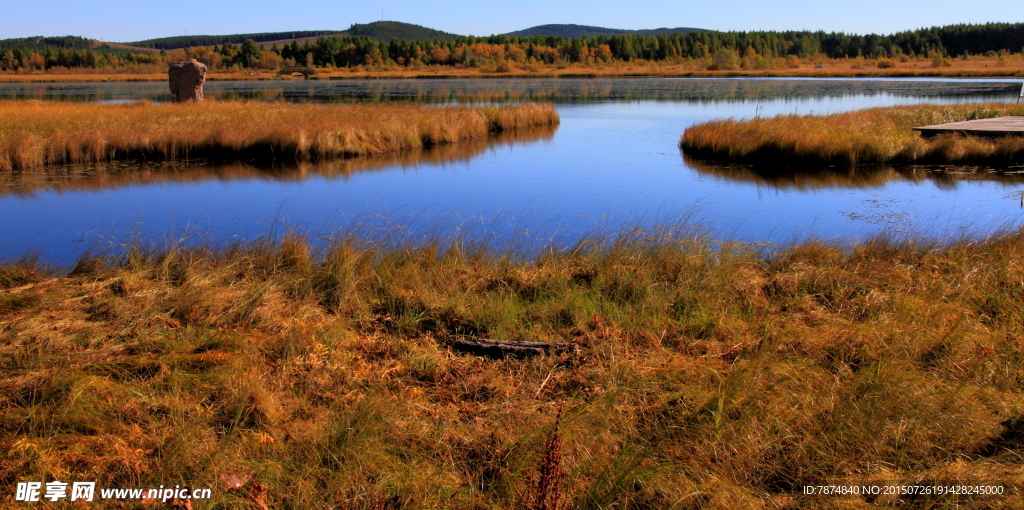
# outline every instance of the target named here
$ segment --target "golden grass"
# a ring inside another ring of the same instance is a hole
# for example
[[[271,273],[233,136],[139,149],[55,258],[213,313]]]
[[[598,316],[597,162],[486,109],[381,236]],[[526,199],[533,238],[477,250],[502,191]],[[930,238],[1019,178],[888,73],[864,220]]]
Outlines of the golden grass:
[[[196,104],[141,104],[111,106],[97,104],[27,101],[0,101],[0,171],[34,168],[52,164],[136,159],[169,160],[205,157],[230,159],[249,158],[285,160],[321,160],[330,158],[373,155],[452,143],[496,133],[557,124],[558,116],[553,106],[533,104],[499,107],[427,107],[408,105],[316,105],[246,102],[207,102]]]
[[[213,508],[249,508],[239,493],[223,490],[218,474],[255,475],[272,509],[354,508],[581,508],[1019,508],[1024,506],[1024,343],[1024,231],[984,241],[932,246],[874,240],[848,250],[809,242],[767,257],[736,246],[715,248],[695,239],[590,243],[524,260],[465,244],[386,248],[344,238],[325,251],[313,251],[300,239],[216,250],[175,248],[102,259],[84,257],[69,275],[53,275],[26,262],[0,268],[0,477],[8,487],[19,481],[96,480],[101,488],[176,485],[214,488]],[[462,336],[577,343],[582,352],[529,359],[492,360],[450,351],[446,341]],[[807,496],[804,485],[999,485],[1005,496]]]
[[[1017,55],[1002,59],[994,57],[973,56],[969,60],[947,59],[948,66],[933,67],[930,59],[909,60],[905,62],[895,62],[895,67],[879,68],[878,61],[867,59],[803,59],[791,67],[787,61],[769,69],[706,70],[709,59],[684,60],[652,62],[648,61],[616,62],[589,64],[578,63],[553,65],[537,64],[532,66],[510,65],[510,71],[499,73],[479,67],[457,67],[442,65],[431,65],[416,69],[398,65],[333,69],[321,68],[312,79],[414,78],[431,77],[547,77],[570,76],[608,77],[623,76],[716,77],[967,77],[1024,76],[1024,59]],[[139,72],[135,70],[87,69],[77,68],[58,72],[0,73],[0,82],[129,81],[167,81],[166,73]],[[207,80],[258,80],[279,79],[273,71],[245,72],[217,70],[207,74]]]
[[[353,174],[398,166],[402,167],[429,164],[448,164],[469,159],[495,146],[524,143],[551,138],[557,130],[555,125],[499,133],[485,138],[479,138],[417,150],[402,151],[376,155],[320,161],[303,161],[280,164],[263,164],[235,161],[210,164],[166,161],[155,162],[121,161],[46,166],[24,171],[0,172],[0,196],[12,194],[29,195],[40,190],[66,191],[108,189],[127,186],[173,182],[191,182],[215,179],[225,181],[254,179],[288,181],[302,180],[314,175],[331,179],[346,178]]]
[[[854,165],[861,164],[983,164],[1004,166],[1024,163],[1024,137],[1006,137],[991,139],[951,134],[939,136],[931,140],[924,139],[910,127],[1012,115],[1024,115],[1024,105],[994,104],[940,106],[930,105],[883,107],[830,115],[781,115],[774,117],[743,120],[720,120],[701,123],[685,129],[680,141],[680,148],[688,155],[693,157],[758,164],[792,166],[830,164]]]

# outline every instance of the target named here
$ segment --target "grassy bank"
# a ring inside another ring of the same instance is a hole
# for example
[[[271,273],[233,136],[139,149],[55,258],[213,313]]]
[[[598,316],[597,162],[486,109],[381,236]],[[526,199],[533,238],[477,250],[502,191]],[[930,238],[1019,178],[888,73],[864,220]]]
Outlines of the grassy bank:
[[[70,191],[108,189],[145,184],[193,182],[205,180],[234,181],[255,179],[285,181],[297,181],[316,176],[332,179],[344,179],[354,174],[398,166],[403,168],[427,164],[445,165],[468,160],[490,149],[504,145],[523,144],[552,138],[558,126],[550,125],[501,133],[491,136],[415,150],[391,152],[385,154],[320,161],[306,161],[278,163],[239,161],[212,163],[202,161],[192,162],[170,161],[149,162],[121,161],[80,164],[53,165],[22,171],[0,172],[0,196],[11,195],[27,196],[42,190]]]
[[[1024,105],[994,104],[940,106],[930,105],[883,107],[830,115],[782,115],[769,118],[711,121],[686,128],[680,140],[680,148],[688,155],[693,157],[756,164],[793,166],[831,164],[849,165],[864,164],[980,164],[1006,166],[1024,163],[1024,137],[990,139],[957,135],[941,135],[932,140],[924,139],[910,127],[1012,115],[1024,115]]]
[[[467,244],[388,248],[348,239],[315,253],[296,237],[269,244],[219,249],[133,250],[121,258],[83,258],[71,273],[55,275],[26,262],[0,268],[0,478],[7,487],[18,481],[96,480],[100,487],[186,486],[215,489],[213,505],[197,502],[194,508],[246,507],[244,498],[263,499],[272,508],[876,508],[1010,508],[1024,506],[1024,375],[1024,285],[1024,232],[979,242],[932,246],[877,240],[846,250],[810,242],[768,257],[737,247],[714,248],[698,240],[593,242],[526,261]],[[804,496],[804,485],[1000,485],[1004,496]],[[461,337],[576,343],[580,353],[521,359],[491,359],[455,352],[448,344]],[[245,489],[227,491],[224,478],[250,477]],[[0,498],[12,506],[13,488]]]
[[[481,108],[453,107],[437,108],[406,105],[316,105],[246,102],[207,102],[199,104],[139,104],[115,106],[64,102],[0,101],[0,171],[36,168],[51,164],[105,161],[128,159],[168,160],[207,157],[223,159],[252,158],[301,161],[380,154],[452,143],[497,133],[558,124],[558,117],[553,106],[533,104]]]
[[[972,56],[968,59],[958,58],[936,60],[922,56],[900,60],[860,58],[830,59],[824,57],[797,59],[763,59],[756,61],[738,59],[730,66],[715,66],[712,58],[694,59],[679,58],[663,61],[644,60],[548,64],[543,62],[523,63],[486,61],[474,66],[462,65],[427,65],[411,67],[393,64],[363,65],[352,67],[318,67],[314,79],[459,77],[543,77],[576,76],[611,77],[617,76],[726,77],[740,76],[759,77],[965,77],[1024,76],[1024,61],[1019,54],[1001,57]],[[10,72],[0,72],[0,82],[131,81],[166,81],[168,75],[162,70],[154,72],[153,68],[137,69],[91,69],[75,68]],[[207,80],[258,80],[279,79],[275,70],[218,70],[209,71]]]

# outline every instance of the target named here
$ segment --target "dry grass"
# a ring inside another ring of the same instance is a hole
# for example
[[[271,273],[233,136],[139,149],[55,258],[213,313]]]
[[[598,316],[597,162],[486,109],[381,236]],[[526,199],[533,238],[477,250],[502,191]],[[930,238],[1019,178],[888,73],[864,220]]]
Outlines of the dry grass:
[[[11,194],[30,195],[37,191],[50,189],[60,191],[108,189],[147,183],[190,182],[213,179],[225,181],[254,179],[288,181],[302,180],[314,175],[329,178],[346,178],[356,173],[397,166],[414,166],[426,164],[448,164],[474,157],[486,150],[501,145],[527,143],[538,140],[550,139],[556,131],[557,126],[552,125],[501,133],[484,138],[476,138],[453,144],[441,145],[419,150],[401,151],[378,155],[319,161],[288,162],[284,164],[260,164],[256,162],[230,162],[211,164],[204,162],[155,162],[121,161],[49,166],[29,169],[25,171],[0,172],[0,196]]]
[[[990,139],[952,134],[941,135],[931,140],[924,139],[910,127],[1012,115],[1024,115],[1024,105],[990,104],[949,106],[922,105],[875,108],[831,115],[781,115],[770,118],[710,121],[686,128],[681,138],[680,147],[688,156],[756,164],[793,166],[831,164],[851,165],[864,164],[984,164],[1005,166],[1024,163],[1024,137],[1006,137]]]
[[[7,488],[19,480],[96,480],[102,488],[177,484],[214,488],[213,508],[250,508],[240,494],[221,488],[219,473],[255,475],[271,508],[525,508],[556,489],[564,508],[1019,508],[1024,506],[1024,343],[1024,232],[984,240],[933,247],[876,240],[846,250],[810,242],[768,257],[736,246],[717,249],[688,238],[658,242],[631,238],[612,243],[590,243],[524,260],[465,244],[386,248],[348,239],[316,252],[299,239],[219,250],[174,248],[155,253],[132,249],[124,257],[83,258],[69,275],[54,275],[27,263],[4,266],[0,272],[0,477]],[[919,484],[1003,485],[1006,496],[912,497],[804,496],[803,485]],[[576,342],[582,352],[540,358],[492,360],[450,351],[445,342],[460,336]],[[12,506],[13,489],[0,495],[0,506]]]
[[[969,59],[946,59],[943,67],[934,67],[930,59],[921,58],[895,63],[894,67],[878,67],[879,61],[868,59],[831,59],[825,58],[803,59],[794,63],[783,62],[770,69],[755,69],[707,70],[710,59],[662,61],[656,62],[640,61],[586,64],[580,63],[551,65],[539,64],[530,66],[510,65],[510,71],[500,73],[481,67],[457,67],[442,65],[431,65],[417,69],[396,65],[333,69],[321,68],[312,79],[416,78],[429,77],[542,77],[575,76],[610,77],[619,76],[730,77],[967,77],[1024,76],[1024,59],[1019,55],[1012,55],[1005,58],[974,56]],[[58,73],[35,71],[27,74],[13,73],[0,73],[0,82],[133,81],[167,81],[166,73],[140,72],[136,70],[88,69],[76,68]],[[262,71],[257,73],[219,70],[207,74],[207,80],[258,80],[279,79],[274,72]]]
[[[115,106],[62,102],[0,101],[0,171],[36,168],[51,164],[137,159],[169,160],[205,157],[230,159],[249,158],[285,160],[321,160],[330,158],[373,155],[452,143],[496,133],[557,124],[558,116],[553,106],[533,104],[486,108],[452,107],[441,108],[403,105],[311,105],[247,102],[207,102],[199,104],[141,104]]]

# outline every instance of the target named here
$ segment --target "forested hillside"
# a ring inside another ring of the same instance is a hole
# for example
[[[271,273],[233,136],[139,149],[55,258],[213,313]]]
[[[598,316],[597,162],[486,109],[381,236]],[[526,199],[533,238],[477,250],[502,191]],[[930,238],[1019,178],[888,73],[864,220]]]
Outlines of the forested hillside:
[[[413,24],[391,21],[382,21],[365,24],[354,24],[341,35],[354,36],[365,36],[376,40],[388,42],[393,39],[421,41],[444,39],[454,39],[460,36]]]
[[[677,33],[685,33],[704,29],[683,27],[673,28],[664,28],[641,30],[628,30],[570,24],[548,24],[508,33],[503,35],[524,37],[535,36],[552,36],[569,38],[605,35],[606,36],[627,34],[642,35],[659,35]]]
[[[227,43],[240,44],[249,39],[258,42],[314,37],[337,34],[343,31],[337,30],[318,30],[314,31],[299,31],[243,34],[221,35],[200,35],[167,37],[127,43],[133,46],[161,49],[172,49],[201,46],[221,45]]]
[[[41,37],[5,39],[0,41],[0,50],[20,48],[27,49],[44,49],[48,47],[52,47],[70,49],[84,49],[92,47],[92,40],[76,36],[50,37]]]
[[[348,30],[327,30],[280,32],[221,35],[200,35],[167,37],[127,43],[132,46],[161,49],[172,49],[229,44],[241,44],[250,39],[257,43],[262,42],[290,40],[324,36],[363,36],[387,42],[393,39],[418,40],[453,39],[455,35],[413,24],[391,21],[380,21],[364,24],[352,24]]]
[[[531,69],[538,65],[599,64],[613,62],[683,62],[692,67],[711,70],[746,69],[771,69],[797,59],[877,59],[889,67],[900,61],[917,58],[934,59],[935,66],[945,66],[947,58],[985,55],[992,57],[1019,54],[1024,48],[1024,23],[996,23],[935,27],[884,35],[857,35],[818,31],[719,32],[702,30],[653,35],[623,34],[576,37],[494,35],[486,37],[458,36],[414,25],[395,22],[380,22],[351,26],[348,31],[333,35],[309,36],[329,31],[251,34],[240,42],[219,42],[212,44],[198,36],[193,40],[180,39],[172,44],[190,44],[187,48],[156,54],[112,48],[90,48],[96,42],[78,37],[11,39],[0,41],[0,71],[48,70],[54,67],[71,68],[127,67],[158,64],[188,58],[200,59],[212,69],[235,68],[275,69],[292,63],[325,67],[392,66],[417,68],[432,65],[474,67],[503,73],[515,67]],[[291,43],[263,48],[258,42],[290,38]],[[159,47],[175,38],[131,43]],[[214,36],[220,41],[244,36]],[[299,36],[306,37],[303,42],[293,40]]]
[[[367,37],[325,37],[303,45],[293,44],[280,49],[281,57],[299,62],[309,59],[313,65],[351,66],[392,61],[406,66],[414,62],[428,64],[468,64],[488,60],[508,60],[518,63],[532,59],[541,63],[604,61],[699,59],[721,57],[721,66],[735,65],[743,58],[814,57],[819,55],[831,58],[863,57],[876,58],[898,58],[902,56],[984,54],[990,52],[1020,52],[1024,46],[1024,24],[991,23],[983,25],[955,25],[910,31],[889,35],[850,35],[839,33],[799,31],[777,32],[726,32],[704,31],[656,35],[619,34],[569,38],[553,36],[518,36],[460,37],[430,41],[417,41],[394,39],[387,43]]]

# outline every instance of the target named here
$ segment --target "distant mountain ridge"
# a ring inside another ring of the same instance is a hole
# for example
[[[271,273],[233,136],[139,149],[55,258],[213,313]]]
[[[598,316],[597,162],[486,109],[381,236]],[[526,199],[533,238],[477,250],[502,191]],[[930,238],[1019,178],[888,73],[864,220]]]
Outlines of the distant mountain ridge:
[[[226,43],[239,44],[250,38],[259,43],[279,42],[328,36],[366,36],[376,40],[388,41],[392,39],[421,40],[454,39],[457,35],[444,32],[413,24],[393,21],[380,21],[364,24],[352,24],[348,30],[327,30],[257,33],[224,35],[203,35],[167,37],[127,43],[132,46],[161,49],[173,49],[197,46],[221,45]]]
[[[366,24],[353,24],[347,31],[336,35],[359,36],[367,36],[375,40],[389,41],[393,39],[410,40],[427,40],[454,39],[461,36],[413,24],[393,21],[379,21]]]
[[[49,37],[37,36],[24,38],[14,38],[0,40],[0,50],[12,50],[16,49],[34,51],[44,51],[48,49],[59,50],[92,50],[99,53],[119,52],[125,50],[146,51],[157,51],[147,48],[131,47],[123,44],[106,42],[77,36],[69,36]]]
[[[248,39],[252,39],[257,42],[314,37],[338,34],[340,30],[316,30],[314,31],[304,31],[257,33],[222,35],[198,35],[165,37],[125,43],[132,46],[165,50],[198,46],[222,45],[226,43],[239,44]]]
[[[42,50],[47,48],[62,49],[92,49],[102,51],[131,50],[151,51],[168,50],[198,46],[222,45],[226,43],[239,44],[250,38],[268,48],[272,43],[287,44],[294,40],[301,42],[310,41],[323,36],[364,36],[377,40],[388,42],[394,39],[413,41],[423,41],[459,38],[463,36],[408,23],[393,21],[378,21],[364,24],[353,24],[346,30],[316,30],[216,35],[193,35],[156,38],[133,42],[119,43],[103,42],[78,36],[20,38],[0,40],[0,49],[15,49]],[[554,36],[566,38],[593,36],[608,36],[625,34],[644,35],[657,35],[701,31],[706,29],[684,27],[641,30],[629,30],[570,24],[547,24],[500,35],[521,37],[540,36]]]
[[[414,24],[394,21],[379,21],[363,24],[353,24],[346,30],[325,30],[216,35],[177,36],[125,43],[130,46],[159,49],[173,49],[195,46],[221,45],[226,43],[239,44],[250,38],[267,46],[272,43],[286,43],[292,40],[306,40],[324,36],[364,36],[377,40],[388,42],[394,39],[414,41],[454,39],[462,36]],[[569,38],[602,35],[606,36],[626,34],[643,35],[657,35],[701,31],[706,29],[685,27],[638,30],[629,30],[570,24],[548,24],[508,33],[501,35],[522,37],[537,36],[555,36]]]
[[[685,33],[697,31],[706,31],[706,29],[687,27],[634,30],[618,29],[592,26],[569,24],[547,24],[507,33],[502,35],[523,37],[538,36],[554,36],[568,38],[595,36],[608,36],[628,34],[649,36],[654,35],[664,35],[678,33]]]

